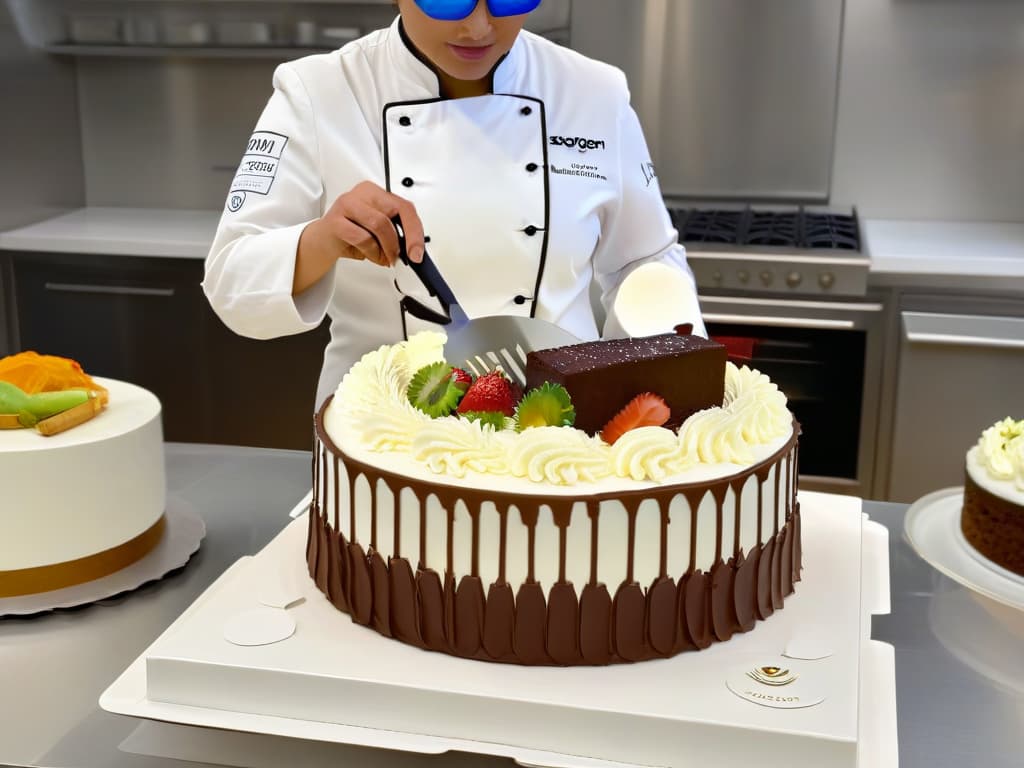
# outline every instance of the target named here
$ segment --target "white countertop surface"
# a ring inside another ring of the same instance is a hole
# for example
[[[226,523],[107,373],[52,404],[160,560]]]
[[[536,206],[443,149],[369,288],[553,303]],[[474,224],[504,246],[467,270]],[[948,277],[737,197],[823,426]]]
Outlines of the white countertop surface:
[[[1012,288],[1020,281],[1024,286],[1024,223],[926,221],[862,219],[863,251],[871,257],[871,278],[874,285],[950,285],[953,278],[965,278],[985,287]],[[220,211],[86,207],[21,228],[0,233],[0,249],[27,252],[51,252],[205,259],[220,217]],[[998,283],[1010,278],[1011,284]]]
[[[874,219],[862,221],[863,249],[871,256],[871,273],[912,273],[916,272],[1005,276],[1024,276],[1024,223],[912,221]]]
[[[33,252],[49,252],[205,259],[220,217],[220,211],[94,207],[86,207],[18,229],[0,233],[0,249]]]

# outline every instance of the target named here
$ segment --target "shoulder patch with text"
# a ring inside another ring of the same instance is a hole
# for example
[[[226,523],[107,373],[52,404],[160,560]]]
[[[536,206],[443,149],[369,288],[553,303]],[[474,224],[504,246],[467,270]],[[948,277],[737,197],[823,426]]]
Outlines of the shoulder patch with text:
[[[250,138],[229,191],[229,209],[234,211],[239,209],[247,193],[268,194],[276,177],[281,158],[289,137],[270,131],[256,131]]]

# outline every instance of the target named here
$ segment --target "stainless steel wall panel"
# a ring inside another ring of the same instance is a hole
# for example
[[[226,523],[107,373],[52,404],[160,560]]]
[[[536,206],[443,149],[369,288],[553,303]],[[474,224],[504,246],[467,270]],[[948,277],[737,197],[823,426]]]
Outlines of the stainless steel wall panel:
[[[205,209],[220,209],[247,139],[272,91],[273,61],[181,58],[156,59],[80,58],[79,81],[87,201],[89,205]]]
[[[664,194],[671,197],[825,201],[829,193],[843,0],[776,0],[770,3],[753,0],[629,0],[595,0],[573,6],[572,47],[623,68],[632,84],[633,102],[645,129]]]
[[[846,5],[832,200],[839,206],[855,204],[864,218],[1000,221],[1024,222],[1024,3],[1005,0],[857,0]]]

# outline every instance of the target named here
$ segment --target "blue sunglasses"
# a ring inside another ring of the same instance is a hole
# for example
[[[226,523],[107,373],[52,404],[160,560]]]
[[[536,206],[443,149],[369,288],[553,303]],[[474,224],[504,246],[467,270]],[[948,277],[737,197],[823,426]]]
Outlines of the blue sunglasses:
[[[438,20],[452,21],[464,19],[472,13],[479,0],[415,0],[416,5],[427,15]],[[520,15],[528,13],[536,9],[540,4],[542,0],[487,0],[488,9],[491,15],[497,17]]]

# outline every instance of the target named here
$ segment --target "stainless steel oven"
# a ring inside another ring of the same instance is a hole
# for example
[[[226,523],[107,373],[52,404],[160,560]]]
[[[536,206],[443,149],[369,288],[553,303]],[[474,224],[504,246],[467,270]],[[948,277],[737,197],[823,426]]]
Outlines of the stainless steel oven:
[[[804,488],[870,497],[874,491],[874,448],[877,438],[883,345],[884,307],[866,294],[868,259],[860,255],[857,216],[796,210],[720,210],[692,209],[672,211],[700,290],[702,310],[710,335],[726,344],[731,361],[764,371],[783,390],[801,427],[800,482]]]

